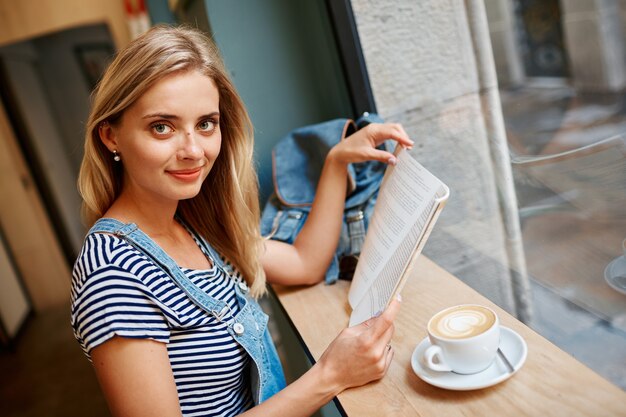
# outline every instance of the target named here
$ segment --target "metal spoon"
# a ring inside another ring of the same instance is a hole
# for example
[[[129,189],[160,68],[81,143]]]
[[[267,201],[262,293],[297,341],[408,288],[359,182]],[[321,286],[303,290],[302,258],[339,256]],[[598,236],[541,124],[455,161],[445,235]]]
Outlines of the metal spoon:
[[[514,368],[508,359],[501,350],[499,347],[497,350],[498,355],[505,364],[509,373],[511,373],[511,374],[515,372],[515,369]]]

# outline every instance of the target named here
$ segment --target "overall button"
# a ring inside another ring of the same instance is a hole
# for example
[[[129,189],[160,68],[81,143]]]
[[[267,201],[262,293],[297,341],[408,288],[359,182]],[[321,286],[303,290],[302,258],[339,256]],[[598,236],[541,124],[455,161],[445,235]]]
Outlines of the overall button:
[[[243,325],[240,323],[235,323],[233,326],[233,328],[234,332],[238,335],[242,335],[243,334],[245,329]]]
[[[245,292],[248,291],[248,287],[246,283],[242,281],[238,283],[239,288],[243,291]]]

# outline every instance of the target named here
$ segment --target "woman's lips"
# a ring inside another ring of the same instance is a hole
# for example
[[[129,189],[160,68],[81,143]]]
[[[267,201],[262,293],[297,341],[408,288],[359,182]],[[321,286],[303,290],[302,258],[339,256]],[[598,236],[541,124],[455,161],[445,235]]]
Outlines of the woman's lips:
[[[167,171],[168,174],[179,180],[188,182],[195,181],[200,176],[201,172],[201,167],[183,170],[173,170]]]

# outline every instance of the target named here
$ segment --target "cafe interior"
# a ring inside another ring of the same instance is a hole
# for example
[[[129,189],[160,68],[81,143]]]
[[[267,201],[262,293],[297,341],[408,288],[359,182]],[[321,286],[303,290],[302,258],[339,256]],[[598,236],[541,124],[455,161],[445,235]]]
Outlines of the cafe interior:
[[[80,197],[76,188],[91,92],[116,51],[156,24],[187,24],[203,30],[214,39],[255,125],[255,152],[262,207],[273,194],[272,148],[292,129],[341,117],[355,120],[368,112],[402,124],[416,144],[410,154],[449,186],[451,195],[419,256],[403,293],[402,318],[396,323],[395,358],[388,375],[379,383],[346,392],[319,411],[317,415],[484,415],[491,410],[507,415],[626,415],[626,129],[626,1],[493,0],[457,2],[424,1],[312,0],[300,3],[283,0],[224,2],[217,0],[0,0],[0,414],[8,416],[106,416],[111,415],[93,370],[72,334],[69,309],[72,269],[87,229],[80,219]],[[449,304],[487,303],[524,343],[511,372],[481,386],[426,378],[411,359],[426,336],[426,319]],[[347,280],[334,286],[321,283],[312,288],[272,288],[261,304],[271,317],[269,325],[289,382],[309,369],[335,334],[348,325]],[[576,374],[592,380],[595,390],[584,394],[575,387]],[[527,387],[545,380],[545,397]],[[328,308],[314,309],[322,297]]]

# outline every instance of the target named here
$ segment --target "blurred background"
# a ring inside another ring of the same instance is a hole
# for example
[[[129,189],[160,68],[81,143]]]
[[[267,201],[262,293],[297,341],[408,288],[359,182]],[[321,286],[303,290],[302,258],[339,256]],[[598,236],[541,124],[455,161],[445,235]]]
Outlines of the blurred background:
[[[379,113],[384,119],[401,123],[416,143],[412,155],[451,187],[452,196],[423,253],[616,385],[626,390],[626,45],[626,0],[471,0],[467,1],[355,0],[168,0],[0,0],[0,416],[105,416],[109,414],[91,368],[74,339],[69,324],[69,287],[72,266],[86,230],[80,219],[80,200],[76,188],[91,92],[114,52],[156,23],[185,23],[209,32],[217,44],[255,125],[255,153],[263,203],[272,192],[271,149],[290,129],[338,117],[356,118],[366,111]],[[306,359],[287,323],[270,298],[264,304],[273,311],[273,331],[290,380],[306,369]]]

